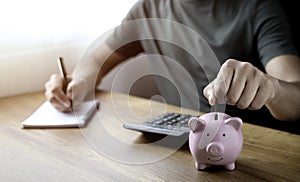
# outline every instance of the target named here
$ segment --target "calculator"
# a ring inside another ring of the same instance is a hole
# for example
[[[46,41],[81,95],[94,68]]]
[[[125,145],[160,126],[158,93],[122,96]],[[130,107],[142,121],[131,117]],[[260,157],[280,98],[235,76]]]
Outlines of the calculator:
[[[145,121],[139,124],[134,124],[124,123],[123,126],[124,128],[143,132],[160,134],[167,135],[176,136],[180,136],[189,133],[190,130],[188,126],[188,122],[191,117],[196,117],[188,114],[184,114],[172,112],[168,112],[168,113],[163,114]]]

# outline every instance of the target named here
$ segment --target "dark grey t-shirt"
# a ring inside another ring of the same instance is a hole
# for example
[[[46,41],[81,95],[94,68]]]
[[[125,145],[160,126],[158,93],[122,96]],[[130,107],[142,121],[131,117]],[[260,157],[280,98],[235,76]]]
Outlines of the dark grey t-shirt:
[[[230,58],[249,62],[263,71],[268,61],[277,56],[283,54],[297,54],[292,42],[288,22],[284,14],[276,0],[141,0],[136,3],[124,20],[121,26],[116,29],[112,37],[107,41],[110,46],[115,49],[130,42],[138,40],[141,43],[145,53],[151,55],[149,59],[153,59],[153,66],[152,64],[153,75],[157,75],[157,82],[161,95],[165,98],[168,103],[174,104],[206,112],[210,112],[210,107],[206,99],[202,93],[203,88],[211,81],[215,78],[221,65]],[[271,116],[266,107],[259,111],[240,110],[236,107],[226,106],[226,112],[232,115],[239,116],[244,119],[253,120],[255,116],[263,118],[270,118]]]
[[[276,0],[190,0],[139,0],[124,19],[124,22],[138,19],[149,18],[155,18],[171,20],[185,25],[200,34],[207,42],[214,51],[220,61],[223,62],[228,58],[237,57],[243,61],[258,62],[264,66],[273,57],[283,54],[297,54],[292,43],[288,22],[279,4]],[[172,34],[172,29],[168,33]]]

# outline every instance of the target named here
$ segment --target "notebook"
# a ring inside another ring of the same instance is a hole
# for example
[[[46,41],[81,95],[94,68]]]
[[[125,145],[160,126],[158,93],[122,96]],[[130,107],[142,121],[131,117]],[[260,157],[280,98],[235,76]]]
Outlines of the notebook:
[[[84,127],[87,122],[91,117],[97,109],[99,106],[99,101],[98,101],[92,100],[94,101],[86,101],[82,103],[81,108],[79,111],[67,113],[60,112],[58,111],[51,105],[49,101],[45,101],[35,112],[22,122],[23,129],[24,128],[51,128],[72,127]]]

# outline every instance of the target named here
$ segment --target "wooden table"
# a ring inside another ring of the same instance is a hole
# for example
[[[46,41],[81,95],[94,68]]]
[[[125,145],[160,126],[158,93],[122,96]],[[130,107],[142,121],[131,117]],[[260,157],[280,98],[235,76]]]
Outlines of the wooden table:
[[[43,93],[30,94],[5,98],[0,98],[0,181],[300,181],[300,136],[284,132],[244,123],[243,127],[244,141],[243,149],[236,163],[236,170],[228,171],[222,168],[211,168],[205,171],[199,171],[195,169],[194,162],[186,143],[179,147],[171,145],[175,141],[182,142],[182,140],[172,138],[164,143],[157,143],[162,137],[155,135],[145,135],[141,133],[123,129],[122,122],[141,122],[145,118],[167,111],[172,111],[197,114],[197,112],[163,104],[136,97],[107,92],[100,92],[95,95],[102,102],[99,110],[84,129],[22,129],[21,122],[33,112],[45,99]]]

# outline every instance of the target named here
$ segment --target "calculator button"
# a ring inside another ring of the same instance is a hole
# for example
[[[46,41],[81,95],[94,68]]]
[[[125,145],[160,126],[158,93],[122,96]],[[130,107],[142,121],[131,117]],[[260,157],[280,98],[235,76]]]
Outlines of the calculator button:
[[[186,133],[190,132],[189,131],[188,122],[189,120],[192,115],[176,113],[169,112],[167,113],[148,120],[144,122],[144,125],[148,127],[152,128],[152,130],[155,130],[155,128],[158,128],[160,132],[162,128],[164,130],[163,134],[164,133],[167,131],[172,132],[172,131],[176,131]]]

